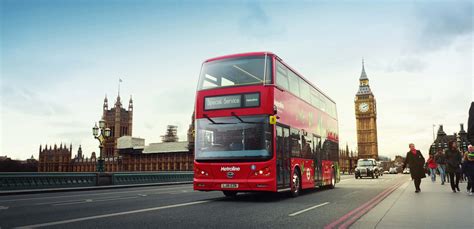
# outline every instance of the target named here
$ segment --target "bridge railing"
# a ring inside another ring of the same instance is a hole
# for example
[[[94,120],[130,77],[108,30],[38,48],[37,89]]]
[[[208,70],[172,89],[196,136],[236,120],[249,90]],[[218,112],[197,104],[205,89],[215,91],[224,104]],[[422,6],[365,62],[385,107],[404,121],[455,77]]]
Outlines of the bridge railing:
[[[108,173],[80,173],[76,172],[72,173],[0,173],[0,190],[17,190],[36,189],[59,188],[82,187],[86,187],[108,185],[125,185],[138,184],[161,183],[193,182],[193,172],[191,171],[182,172],[174,171],[162,171],[158,172],[130,172]]]
[[[191,182],[193,179],[193,172],[161,172],[157,173],[116,173],[112,174],[112,184],[117,185],[133,184],[152,183],[164,183],[183,182],[187,182],[187,181]]]

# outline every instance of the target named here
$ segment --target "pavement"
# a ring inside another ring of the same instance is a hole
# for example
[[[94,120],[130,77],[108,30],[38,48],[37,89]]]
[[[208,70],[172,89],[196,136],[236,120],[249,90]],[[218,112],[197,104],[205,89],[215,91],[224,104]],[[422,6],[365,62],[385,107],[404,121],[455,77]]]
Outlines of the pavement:
[[[439,179],[433,183],[429,177],[422,180],[420,193],[415,193],[413,182],[409,179],[376,206],[354,223],[351,227],[355,229],[364,228],[427,228],[431,229],[442,228],[470,229],[474,228],[474,195],[469,197],[466,191],[467,182],[460,183],[461,192],[454,193],[451,191],[450,184],[441,185]]]
[[[0,229],[20,227],[33,228],[41,227],[48,228],[190,228],[286,228],[294,227],[299,228],[322,228],[345,215],[349,211],[357,208],[399,182],[407,179],[406,175],[385,175],[377,179],[354,179],[354,176],[342,176],[342,181],[336,185],[336,189],[320,188],[303,191],[299,197],[293,198],[289,197],[288,193],[241,193],[235,198],[225,198],[222,192],[203,192],[193,191],[191,184],[167,186],[155,186],[120,189],[92,190],[0,196]]]

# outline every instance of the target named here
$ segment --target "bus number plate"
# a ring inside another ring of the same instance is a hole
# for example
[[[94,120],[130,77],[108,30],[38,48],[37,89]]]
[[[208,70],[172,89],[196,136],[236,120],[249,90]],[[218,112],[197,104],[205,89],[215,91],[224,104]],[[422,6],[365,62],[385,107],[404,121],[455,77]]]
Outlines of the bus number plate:
[[[234,189],[238,188],[238,184],[221,184],[221,188],[230,188]]]

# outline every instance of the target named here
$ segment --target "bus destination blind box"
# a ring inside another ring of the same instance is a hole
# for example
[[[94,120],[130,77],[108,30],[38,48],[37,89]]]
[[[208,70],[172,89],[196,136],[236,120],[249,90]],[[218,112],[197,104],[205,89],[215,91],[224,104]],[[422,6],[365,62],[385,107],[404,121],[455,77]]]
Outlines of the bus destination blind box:
[[[229,95],[219,96],[205,97],[204,104],[204,109],[207,110],[229,109],[232,108],[241,108],[260,107],[260,93],[248,93],[250,94],[245,94]]]

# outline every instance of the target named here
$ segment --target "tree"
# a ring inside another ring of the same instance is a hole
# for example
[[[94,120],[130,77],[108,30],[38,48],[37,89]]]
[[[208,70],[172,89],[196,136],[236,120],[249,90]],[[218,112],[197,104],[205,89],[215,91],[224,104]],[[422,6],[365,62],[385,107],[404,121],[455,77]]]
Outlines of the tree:
[[[161,136],[162,140],[162,142],[177,142],[179,140],[177,134],[177,126],[173,125],[168,125],[167,128],[166,134]]]

